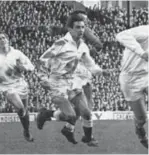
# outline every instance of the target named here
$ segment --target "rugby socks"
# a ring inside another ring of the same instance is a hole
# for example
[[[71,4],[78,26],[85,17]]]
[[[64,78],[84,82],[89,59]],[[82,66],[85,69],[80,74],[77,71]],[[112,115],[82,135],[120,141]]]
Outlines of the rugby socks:
[[[75,128],[75,126],[69,123],[67,123],[66,122],[65,127],[71,131],[69,132],[74,132]]]
[[[25,131],[29,131],[29,123],[30,125],[29,120],[29,115],[27,111],[26,112],[24,116],[19,115],[19,112],[18,114],[22,125]]]
[[[90,141],[92,138],[92,130],[93,124],[93,120],[86,120],[82,118],[83,128],[84,134],[88,141]]]
[[[84,134],[87,139],[87,141],[91,141],[92,137],[92,127],[87,127],[83,126]]]

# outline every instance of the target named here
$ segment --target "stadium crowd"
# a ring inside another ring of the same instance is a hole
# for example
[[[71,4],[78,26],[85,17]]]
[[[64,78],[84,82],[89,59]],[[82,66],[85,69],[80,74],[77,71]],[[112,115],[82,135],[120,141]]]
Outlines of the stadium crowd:
[[[6,32],[10,38],[10,42],[13,47],[18,49],[27,55],[35,66],[37,66],[37,61],[43,52],[45,52],[52,44],[55,40],[63,36],[65,32],[64,27],[68,16],[73,10],[73,8],[67,6],[66,2],[58,1],[0,1],[0,30]],[[103,47],[100,51],[94,48],[91,44],[87,43],[90,49],[92,56],[95,60],[102,68],[118,69],[110,74],[110,76],[97,76],[93,78],[93,90],[94,106],[94,110],[106,111],[108,110],[112,111],[119,110],[131,110],[127,103],[124,99],[123,95],[121,91],[118,79],[120,70],[120,64],[123,48],[115,39],[115,34],[119,32],[128,28],[127,19],[127,13],[125,9],[120,9],[117,7],[108,9],[106,8],[96,9],[87,9],[89,20],[88,25],[96,34],[100,38],[103,43]],[[30,112],[35,112],[41,107],[54,108],[51,102],[50,97],[50,92],[48,91],[46,92],[40,85],[38,77],[36,76],[38,71],[36,67],[34,73],[25,74],[26,79],[29,84],[29,108]],[[132,12],[131,21],[131,27],[144,24],[148,24],[148,11],[146,8],[137,10],[138,9],[133,8]],[[0,93],[0,112],[15,112],[15,109],[9,104],[5,98],[3,93]],[[148,101],[146,96],[146,108]]]

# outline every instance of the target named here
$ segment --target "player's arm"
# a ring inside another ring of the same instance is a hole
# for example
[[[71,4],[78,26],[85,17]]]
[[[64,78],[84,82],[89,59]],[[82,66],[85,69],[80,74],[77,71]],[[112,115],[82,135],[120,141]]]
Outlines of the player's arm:
[[[50,68],[50,64],[49,66],[50,63],[49,63],[52,59],[53,58],[55,57],[56,53],[55,49],[56,49],[55,45],[54,44],[42,54],[37,63],[37,67],[38,71],[37,76],[39,78],[41,86],[45,89],[49,89],[50,87],[49,82],[50,70],[49,72]]]
[[[62,52],[64,46],[66,42],[64,39],[59,39],[61,40],[56,41],[48,50],[43,53],[43,54],[39,59],[38,69],[40,70],[40,68],[42,68],[41,71],[44,67],[45,70],[48,70],[51,66],[50,61],[51,63],[52,59],[57,58],[59,53],[61,53],[61,50]]]
[[[44,62],[48,60],[49,59],[53,58],[55,56],[54,49],[55,51],[55,47],[53,44],[49,49],[44,52],[39,59],[41,62]]]
[[[40,84],[41,84],[43,88],[48,89],[50,89],[50,85],[49,81],[50,71],[49,71],[51,66],[50,61],[58,56],[59,52],[60,54],[66,42],[63,40],[58,40],[41,56],[39,61],[40,67],[38,73],[38,75],[37,75],[40,80]]]
[[[89,71],[90,69],[90,72],[94,75],[101,75],[101,74],[105,76],[109,76],[110,73],[116,70],[114,69],[103,69],[98,66],[100,65],[97,65],[92,57],[90,56],[88,48],[87,48],[85,53],[83,53],[82,58],[82,60],[85,65],[88,69]]]
[[[66,42],[64,39],[59,39],[61,40],[56,41],[48,50],[44,52],[42,56],[40,57],[40,61],[42,61],[43,62],[53,58],[57,56],[56,55],[60,53],[64,46]]]
[[[47,73],[48,73],[51,66],[51,63],[49,63],[53,60],[51,59],[57,58],[59,53],[61,53],[61,50],[62,52],[64,46],[66,42],[64,39],[59,39],[61,40],[56,41],[48,50],[43,53],[43,54],[39,59],[38,66],[37,66],[39,71],[40,79],[46,75],[47,77]]]
[[[84,49],[87,51],[85,52],[84,52],[82,56],[82,60],[84,64],[86,67],[86,69],[87,67],[89,71],[90,70],[93,75],[98,75],[96,74],[101,75],[103,73],[103,69],[98,66],[90,55],[89,53],[89,49],[88,48]]]
[[[22,53],[23,52],[18,51],[19,57],[16,61],[16,67],[20,69],[22,71],[33,71],[35,67],[33,65],[27,56]]]
[[[149,27],[147,26],[140,26],[138,27],[132,28],[121,32],[116,35],[116,39],[125,47],[129,49],[137,54],[141,57],[147,60],[148,60],[148,55],[142,48],[139,42],[140,41],[148,38],[148,29]]]
[[[96,37],[92,30],[90,28],[86,27],[85,30],[84,35],[87,40],[95,47],[98,49],[100,49],[104,46],[103,45],[98,37]]]

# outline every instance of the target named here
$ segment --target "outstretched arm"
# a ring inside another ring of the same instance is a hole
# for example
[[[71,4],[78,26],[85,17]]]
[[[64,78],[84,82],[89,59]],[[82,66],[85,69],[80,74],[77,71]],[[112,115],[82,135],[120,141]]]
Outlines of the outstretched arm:
[[[83,53],[82,58],[82,60],[84,64],[86,67],[86,69],[87,67],[89,71],[90,69],[90,72],[94,75],[98,74],[102,74],[103,71],[102,68],[101,68],[98,66],[90,55],[89,53],[89,49],[88,51],[87,48],[85,53]]]
[[[95,63],[94,59],[90,56],[89,51],[86,50],[85,54],[84,52],[82,56],[82,60],[85,65],[88,69],[89,71],[90,69],[90,72],[94,75],[99,75],[103,74],[105,76],[109,76],[111,72],[117,71],[115,70],[117,69],[103,69],[100,67],[99,66],[99,65]]]
[[[19,57],[16,61],[16,67],[20,69],[22,71],[33,71],[34,70],[34,66],[33,65],[27,56],[22,53],[23,52],[18,51],[19,55]]]
[[[148,30],[149,26],[141,26],[133,28],[132,28],[121,32],[116,35],[116,39],[124,46],[137,54],[141,57],[148,60],[148,55],[142,48],[140,44],[141,41],[146,39],[147,41],[148,39]]]

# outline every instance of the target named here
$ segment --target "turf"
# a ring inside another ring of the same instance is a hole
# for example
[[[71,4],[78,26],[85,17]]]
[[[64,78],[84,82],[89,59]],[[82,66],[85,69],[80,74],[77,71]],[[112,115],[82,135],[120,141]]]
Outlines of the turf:
[[[75,145],[68,142],[63,135],[61,135],[60,131],[64,124],[63,122],[58,122],[52,121],[46,123],[43,130],[37,130],[35,122],[31,122],[31,132],[35,139],[34,143],[26,142],[24,139],[22,133],[22,128],[20,123],[0,123],[0,154],[117,154],[115,153],[122,154],[146,154],[148,153],[147,149],[142,146],[139,142],[134,132],[134,126],[132,120],[122,121],[110,120],[105,121],[94,121],[94,136],[99,142],[99,147],[89,147],[85,144],[81,142],[81,138],[83,133],[80,122],[77,123],[76,128],[76,138],[79,143]],[[145,127],[147,131],[147,124],[146,124]]]

